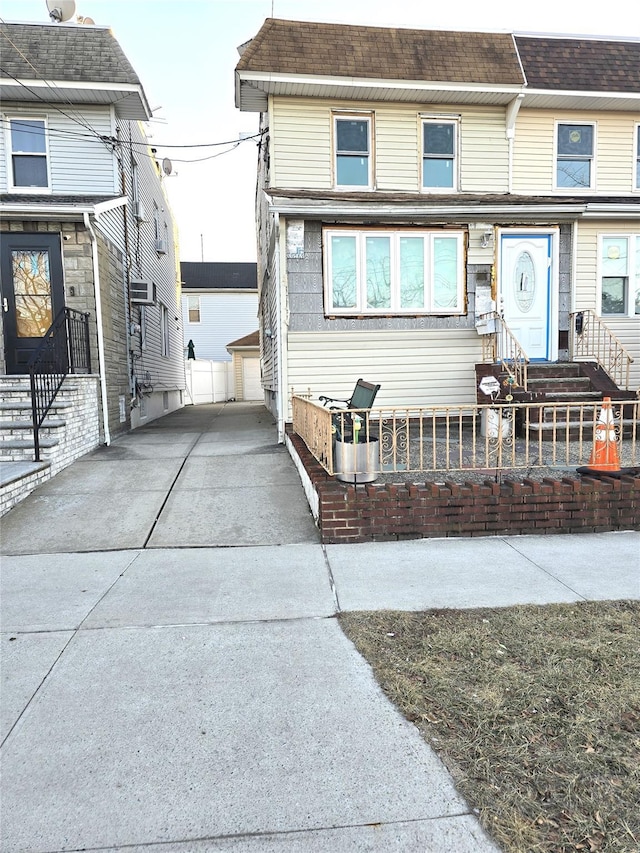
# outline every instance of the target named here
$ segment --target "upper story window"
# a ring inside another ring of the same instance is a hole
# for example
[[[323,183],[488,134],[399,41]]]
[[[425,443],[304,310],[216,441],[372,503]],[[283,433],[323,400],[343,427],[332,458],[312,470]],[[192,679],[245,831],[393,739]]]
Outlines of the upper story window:
[[[422,121],[422,189],[457,190],[457,122],[431,119]]]
[[[188,323],[201,323],[200,302],[200,297],[196,296],[188,296],[187,299]]]
[[[558,123],[557,128],[556,187],[560,189],[594,189],[594,149],[595,125],[589,124]]]
[[[170,354],[170,341],[169,318],[168,308],[162,303],[159,304],[160,312],[160,351],[162,356],[168,357]]]
[[[601,315],[631,316],[640,315],[640,236],[632,235],[610,236],[606,235],[601,238],[600,249],[601,299]]]
[[[24,191],[35,191],[49,188],[49,175],[47,151],[46,122],[42,119],[16,118],[10,120],[10,128],[11,174],[12,188]]]
[[[640,124],[636,128],[635,153],[635,189],[640,189]]]
[[[372,183],[371,126],[373,118],[369,115],[365,116],[357,115],[334,116],[335,174],[335,183],[337,187],[360,188],[371,188]]]
[[[324,233],[325,306],[327,314],[435,314],[448,315],[464,313],[464,235],[462,231],[427,230],[327,229]]]

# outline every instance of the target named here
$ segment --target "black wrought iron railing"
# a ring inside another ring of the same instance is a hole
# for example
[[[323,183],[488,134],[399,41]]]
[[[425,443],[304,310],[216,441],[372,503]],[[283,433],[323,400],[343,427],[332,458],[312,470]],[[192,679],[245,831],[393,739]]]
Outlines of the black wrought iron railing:
[[[89,326],[89,314],[65,308],[57,315],[28,364],[30,378],[35,461],[40,461],[40,429],[63,383],[65,376],[71,373],[91,373]]]

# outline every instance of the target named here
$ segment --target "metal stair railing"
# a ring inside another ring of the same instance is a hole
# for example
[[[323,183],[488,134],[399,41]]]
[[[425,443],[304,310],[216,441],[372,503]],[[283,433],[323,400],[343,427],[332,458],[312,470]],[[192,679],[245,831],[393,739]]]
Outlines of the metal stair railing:
[[[571,359],[595,361],[621,390],[629,390],[630,376],[630,367],[634,360],[628,351],[606,324],[591,308],[570,313],[571,345]]]
[[[529,360],[523,348],[504,320],[501,314],[495,310],[478,316],[478,318],[486,328],[493,329],[488,333],[482,335],[482,356],[484,362],[491,362],[500,363],[502,371],[506,372],[510,379],[510,385],[527,391],[527,367]]]
[[[40,461],[40,429],[63,383],[65,376],[71,373],[91,373],[91,365],[89,330],[89,314],[64,307],[58,314],[44,336],[40,345],[28,363],[30,381],[35,461]]]

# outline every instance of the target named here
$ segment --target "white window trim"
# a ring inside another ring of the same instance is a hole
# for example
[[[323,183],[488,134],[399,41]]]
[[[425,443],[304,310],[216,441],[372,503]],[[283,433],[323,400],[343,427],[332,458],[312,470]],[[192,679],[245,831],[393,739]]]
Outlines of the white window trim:
[[[201,297],[198,295],[191,295],[185,294],[187,302],[186,308],[187,322],[190,325],[196,325],[201,324],[202,320],[201,313]],[[191,308],[189,303],[192,299],[197,301],[198,305],[197,309],[199,320],[191,320],[190,317]]]
[[[640,273],[640,269],[636,270],[636,244],[640,242],[640,233],[628,232],[600,232],[597,239],[597,263],[596,314],[606,321],[611,320],[638,319],[640,315],[635,314],[635,292],[636,274]],[[603,243],[605,239],[627,239],[628,264],[627,273],[628,282],[626,298],[626,308],[625,312],[617,314],[602,312],[602,284],[604,275],[603,266]]]
[[[336,190],[359,191],[366,191],[374,189],[374,143],[374,113],[369,111],[365,112],[351,111],[332,111],[332,155],[333,185]],[[366,121],[368,125],[368,153],[367,157],[368,173],[367,185],[356,185],[338,184],[337,177],[337,121],[342,120],[350,120]]]
[[[459,156],[460,120],[457,116],[434,116],[421,115],[419,123],[419,149],[420,153],[419,176],[420,186],[421,192],[429,194],[449,194],[459,192],[460,183],[459,178],[460,160]],[[453,164],[453,187],[448,187],[424,186],[424,163],[425,159],[424,144],[424,126],[429,123],[436,124],[450,124],[454,126]]]
[[[40,115],[13,115],[7,114],[5,135],[7,156],[7,180],[9,191],[22,194],[47,194],[52,192],[51,177],[48,121],[46,116]],[[44,157],[46,166],[47,182],[46,186],[30,187],[14,184],[13,154],[21,152],[14,152],[12,146],[11,125],[14,121],[18,122],[35,121],[42,122],[44,126],[45,146],[45,152],[31,155],[32,156]]]
[[[557,119],[554,125],[553,158],[553,190],[561,193],[572,194],[591,193],[596,191],[596,163],[597,141],[597,122],[586,120],[567,120]],[[587,187],[567,187],[559,186],[557,181],[558,161],[558,147],[559,127],[564,125],[589,126],[593,128],[593,145],[591,157],[589,158],[590,168],[590,185]]]
[[[160,316],[160,353],[162,357],[170,357],[170,345],[169,322],[169,310],[167,306],[160,302],[159,304]]]
[[[632,166],[633,171],[632,178],[632,191],[636,192],[640,192],[640,123],[640,122],[635,124],[634,129],[634,136],[633,140],[634,154]]]
[[[459,316],[465,314],[465,234],[463,230],[428,229],[326,228],[323,232],[323,268],[325,311],[325,316]],[[428,271],[429,278],[425,282],[425,308],[399,308],[400,295],[399,282],[399,242],[402,237],[422,237],[429,242],[425,249],[425,267]],[[371,236],[391,237],[391,307],[367,308],[366,299],[365,252],[366,238]],[[332,306],[332,273],[331,240],[332,236],[348,236],[357,238],[356,249],[356,307],[337,308]],[[457,262],[457,295],[456,306],[444,309],[438,309],[433,307],[433,290],[431,284],[434,239],[443,237],[456,238],[458,243]]]

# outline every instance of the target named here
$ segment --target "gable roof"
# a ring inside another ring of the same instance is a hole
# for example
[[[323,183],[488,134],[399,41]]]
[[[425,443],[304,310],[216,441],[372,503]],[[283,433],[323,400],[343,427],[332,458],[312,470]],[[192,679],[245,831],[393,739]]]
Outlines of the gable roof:
[[[227,344],[227,350],[246,348],[259,348],[260,343],[258,330]]]
[[[524,68],[528,86],[535,89],[576,90],[596,92],[640,93],[640,41],[625,41],[579,38],[557,38],[516,35],[516,43]]]
[[[527,105],[540,108],[637,110],[640,99],[640,40],[581,37],[529,36],[506,33],[467,32],[374,27],[270,19],[266,20],[254,39],[244,44],[236,70],[236,106],[245,111],[267,111],[269,94],[276,95],[376,101],[506,105],[520,94]]]
[[[121,118],[147,120],[151,112],[139,78],[110,29],[106,27],[68,24],[0,23],[0,50],[2,57],[0,72],[0,98],[4,101],[32,101],[52,103],[111,103],[115,105],[116,112]]]
[[[257,291],[257,264],[249,262],[181,262],[180,266],[182,285],[183,290],[252,290]]]
[[[524,82],[512,36],[508,34],[441,31],[374,27],[293,21],[268,18],[257,35],[245,49],[237,66],[238,70],[397,80],[439,81],[507,85],[518,85]]]

